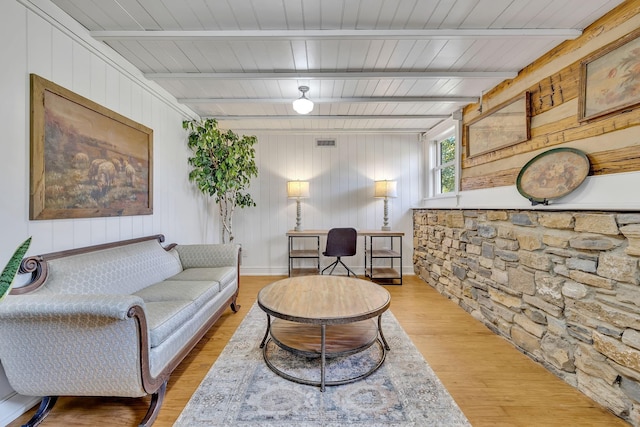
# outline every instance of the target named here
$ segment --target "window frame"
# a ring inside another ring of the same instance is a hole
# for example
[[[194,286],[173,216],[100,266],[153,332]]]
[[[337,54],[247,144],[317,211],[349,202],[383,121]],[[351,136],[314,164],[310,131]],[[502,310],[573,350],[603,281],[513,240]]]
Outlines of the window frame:
[[[430,199],[455,197],[459,194],[460,171],[460,120],[454,120],[453,117],[442,122],[423,135],[423,140],[426,157],[425,163],[427,172],[425,177],[427,193],[425,198]],[[440,162],[441,156],[441,142],[451,137],[455,137],[455,152],[453,161],[442,164]],[[441,171],[449,166],[454,166],[454,188],[451,192],[440,193],[441,183]]]

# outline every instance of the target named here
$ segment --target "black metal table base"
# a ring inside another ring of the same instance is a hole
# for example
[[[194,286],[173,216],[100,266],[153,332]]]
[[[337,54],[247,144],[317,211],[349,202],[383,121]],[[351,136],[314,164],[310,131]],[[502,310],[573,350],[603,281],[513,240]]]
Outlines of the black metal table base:
[[[284,371],[276,366],[270,359],[268,348],[268,344],[272,341],[277,345],[287,351],[299,356],[308,358],[308,355],[301,354],[296,351],[281,345],[278,341],[270,337],[271,320],[269,315],[267,315],[267,329],[260,345],[263,351],[263,357],[268,367],[276,374],[290,381],[302,384],[320,387],[321,392],[325,391],[326,386],[336,386],[355,382],[365,378],[372,374],[381,367],[390,348],[382,332],[381,325],[381,316],[378,316],[377,329],[378,336],[371,344],[356,351],[342,354],[331,354],[332,357],[336,356],[350,357],[350,356],[365,350],[375,343],[379,346],[380,352],[380,356],[378,360],[372,364],[374,366],[365,372],[352,377],[336,380],[326,381],[327,359],[326,348],[326,325],[321,325],[321,351],[318,355],[320,359],[320,381],[316,381],[298,377]]]

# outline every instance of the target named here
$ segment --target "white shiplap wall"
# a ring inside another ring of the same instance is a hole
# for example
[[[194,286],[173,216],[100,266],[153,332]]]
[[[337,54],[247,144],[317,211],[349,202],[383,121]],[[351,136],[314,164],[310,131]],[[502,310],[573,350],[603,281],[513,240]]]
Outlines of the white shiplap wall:
[[[243,274],[281,274],[287,272],[286,231],[294,228],[296,221],[296,203],[286,197],[286,181],[295,179],[308,180],[310,184],[310,198],[302,200],[302,228],[307,229],[325,229],[342,226],[351,226],[361,229],[381,229],[383,216],[383,200],[373,198],[373,181],[380,179],[394,179],[398,181],[398,197],[389,201],[389,222],[392,229],[405,231],[403,265],[406,273],[412,273],[412,221],[411,208],[419,204],[421,199],[422,149],[417,135],[399,134],[286,135],[258,134],[256,152],[259,174],[249,191],[257,203],[256,207],[238,210],[234,218],[235,240],[243,245]],[[349,261],[356,271],[362,271],[364,257],[360,246],[358,255]],[[336,147],[316,147],[316,138],[336,138]]]
[[[161,89],[145,82],[140,73],[101,45],[89,40],[83,28],[68,19],[48,3],[42,1],[37,9],[31,3],[12,0],[2,3],[0,15],[0,55],[3,65],[0,69],[0,127],[2,134],[0,141],[0,228],[2,239],[0,246],[0,266],[4,266],[17,245],[29,236],[33,236],[30,255],[159,233],[164,233],[169,241],[185,243],[216,240],[205,226],[211,219],[201,220],[204,215],[201,200],[186,180],[188,152],[180,122],[190,114]],[[145,216],[45,221],[29,221],[29,73],[35,73],[153,129],[154,135],[154,214]],[[14,394],[0,366],[0,425],[4,425],[24,411],[34,399]]]

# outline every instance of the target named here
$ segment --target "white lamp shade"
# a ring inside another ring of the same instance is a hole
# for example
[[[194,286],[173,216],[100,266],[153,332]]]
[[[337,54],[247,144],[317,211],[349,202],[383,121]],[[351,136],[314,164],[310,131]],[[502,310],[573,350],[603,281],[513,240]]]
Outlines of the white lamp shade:
[[[309,181],[288,181],[287,184],[287,194],[289,198],[309,198]]]
[[[302,97],[297,99],[293,101],[293,109],[299,114],[307,114],[311,112],[313,110],[314,104],[312,101],[307,98],[306,98],[303,93]]]
[[[379,198],[393,198],[397,197],[397,182],[393,180],[379,180],[375,182],[374,197]]]

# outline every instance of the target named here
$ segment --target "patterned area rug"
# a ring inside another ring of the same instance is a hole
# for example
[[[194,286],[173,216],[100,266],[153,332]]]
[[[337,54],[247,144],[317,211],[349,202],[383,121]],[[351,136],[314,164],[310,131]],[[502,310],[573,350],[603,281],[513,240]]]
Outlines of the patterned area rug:
[[[342,426],[383,427],[471,426],[468,421],[390,311],[384,314],[382,320],[383,333],[391,348],[382,367],[366,378],[349,384],[327,387],[324,393],[317,387],[290,382],[275,374],[266,365],[259,345],[266,329],[266,315],[255,303],[177,420],[175,426],[202,427],[232,426],[251,427],[336,427]],[[268,348],[272,361],[283,371],[314,380],[319,380],[319,359],[295,356],[270,342]],[[380,346],[374,345],[360,354],[327,360],[327,380],[354,376],[352,372],[365,369],[380,358]]]

